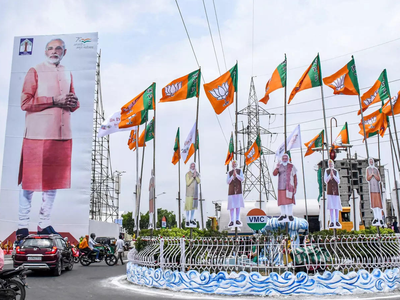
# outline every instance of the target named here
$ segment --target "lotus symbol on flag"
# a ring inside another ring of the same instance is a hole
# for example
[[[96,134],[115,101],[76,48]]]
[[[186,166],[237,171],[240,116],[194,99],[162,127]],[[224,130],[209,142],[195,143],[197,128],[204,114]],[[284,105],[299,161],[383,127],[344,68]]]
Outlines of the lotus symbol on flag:
[[[333,145],[342,146],[342,137],[340,134],[335,141],[334,143],[335,144]]]
[[[344,88],[344,82],[346,74],[343,75],[335,80],[336,81],[332,82],[332,85],[335,86],[335,90],[339,91],[340,90]]]
[[[398,93],[396,96],[392,97],[392,99],[393,107],[395,105],[398,99]]]
[[[372,103],[378,94],[378,90],[376,90],[372,96],[371,94],[371,97],[366,99],[365,101],[364,99],[364,104],[368,106],[369,105]]]
[[[226,97],[228,96],[229,92],[229,86],[227,82],[226,82],[214,89],[209,91],[213,96],[215,98],[218,100],[223,100],[225,101],[224,106],[228,105],[229,103],[230,102],[226,101]]]
[[[165,91],[166,95],[170,97],[174,96],[176,92],[182,88],[182,82],[177,82],[179,83],[169,85],[165,87]]]
[[[137,115],[135,114],[133,115],[128,117],[128,121],[126,125],[129,125],[133,124],[132,119]]]
[[[252,159],[255,153],[255,149],[253,147],[248,155],[249,160],[251,157]]]

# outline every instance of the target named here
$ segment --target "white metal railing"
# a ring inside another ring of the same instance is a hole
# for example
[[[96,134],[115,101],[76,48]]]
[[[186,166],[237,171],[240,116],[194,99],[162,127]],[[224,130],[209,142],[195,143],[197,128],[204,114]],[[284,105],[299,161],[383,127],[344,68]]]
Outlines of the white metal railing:
[[[305,236],[301,243],[292,240],[284,236],[266,236],[256,235],[251,237],[201,238],[196,239],[176,238],[141,238],[142,248],[139,252],[134,249],[129,253],[128,258],[132,263],[150,268],[158,268],[183,271],[193,270],[214,272],[223,271],[229,272],[248,271],[255,271],[265,274],[288,271],[296,272],[301,271],[315,272],[324,271],[341,271],[345,273],[362,269],[371,270],[378,268],[382,270],[400,267],[400,235],[349,235],[333,237]]]

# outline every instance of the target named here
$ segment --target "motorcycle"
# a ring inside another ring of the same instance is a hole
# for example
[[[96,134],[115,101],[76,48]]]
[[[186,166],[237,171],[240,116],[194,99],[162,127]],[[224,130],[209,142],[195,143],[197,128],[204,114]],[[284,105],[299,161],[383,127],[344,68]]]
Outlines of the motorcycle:
[[[6,270],[0,271],[0,299],[9,300],[24,300],[26,296],[26,288],[28,287],[26,283],[26,274],[27,270],[22,266],[18,267],[18,268],[10,270]]]
[[[117,262],[117,257],[112,253],[111,248],[107,245],[105,245],[97,248],[100,250],[99,257],[98,256],[99,260],[98,262],[96,260],[96,253],[92,251],[83,254],[80,258],[80,262],[82,266],[88,266],[92,263],[97,263],[100,262],[105,261],[107,265],[112,266],[116,264]]]

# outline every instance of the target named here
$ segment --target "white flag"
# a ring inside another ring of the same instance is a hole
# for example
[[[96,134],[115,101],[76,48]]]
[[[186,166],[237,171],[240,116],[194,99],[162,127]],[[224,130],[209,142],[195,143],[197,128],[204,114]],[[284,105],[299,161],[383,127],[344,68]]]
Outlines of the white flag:
[[[196,122],[195,122],[186,140],[185,141],[183,146],[181,150],[181,156],[184,162],[187,163],[188,159],[191,157],[195,150],[194,146],[195,142],[196,134]]]
[[[300,148],[301,146],[301,140],[300,123],[287,138],[287,151],[290,151],[291,149]],[[275,155],[277,159],[280,159],[285,152],[285,143],[283,142],[276,152]]]
[[[98,132],[98,137],[102,137],[113,133],[124,131],[136,130],[137,126],[129,128],[119,128],[119,124],[121,120],[121,111],[117,111],[107,118],[105,120],[101,125]]]

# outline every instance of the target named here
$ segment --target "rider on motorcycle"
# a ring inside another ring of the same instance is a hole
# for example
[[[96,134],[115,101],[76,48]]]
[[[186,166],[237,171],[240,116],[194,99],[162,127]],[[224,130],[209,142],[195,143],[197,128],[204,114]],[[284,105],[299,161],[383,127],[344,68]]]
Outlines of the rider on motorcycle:
[[[89,241],[89,247],[91,250],[91,251],[96,253],[96,257],[95,261],[97,262],[101,261],[99,260],[99,256],[100,250],[96,248],[94,247],[96,246],[103,246],[100,244],[95,242],[96,235],[93,233],[91,233]]]
[[[89,247],[89,235],[85,235],[85,236],[79,244],[79,248],[81,252],[86,253],[86,254],[90,252],[92,250]]]

